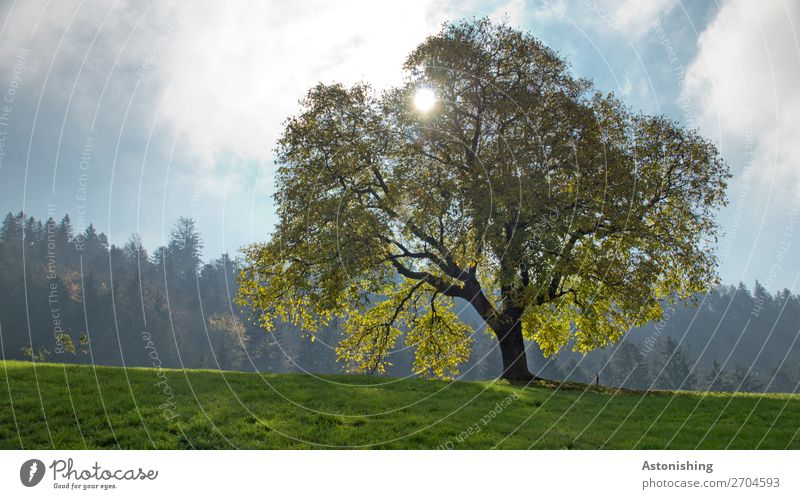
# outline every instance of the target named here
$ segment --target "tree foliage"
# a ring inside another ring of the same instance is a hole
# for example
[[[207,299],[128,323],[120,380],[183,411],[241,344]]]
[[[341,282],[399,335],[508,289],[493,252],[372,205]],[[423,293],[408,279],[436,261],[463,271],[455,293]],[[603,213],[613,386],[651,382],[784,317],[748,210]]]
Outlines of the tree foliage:
[[[728,170],[712,143],[666,118],[636,114],[615,97],[595,91],[589,81],[573,77],[567,62],[532,36],[484,19],[446,25],[407,56],[403,85],[378,93],[368,85],[319,84],[309,91],[298,114],[287,121],[277,149],[277,206],[280,220],[270,240],[247,247],[240,282],[240,302],[252,307],[262,325],[270,330],[277,321],[291,322],[312,333],[337,318],[345,321],[345,337],[337,350],[341,359],[356,370],[381,372],[384,360],[405,329],[415,339],[417,371],[442,376],[454,374],[469,349],[468,333],[451,310],[457,297],[470,303],[502,341],[515,335],[533,340],[550,356],[570,344],[583,353],[610,344],[630,328],[662,317],[662,301],[687,300],[714,282],[715,210],[724,204]],[[413,107],[414,93],[424,87],[438,95],[434,108],[424,113]]]

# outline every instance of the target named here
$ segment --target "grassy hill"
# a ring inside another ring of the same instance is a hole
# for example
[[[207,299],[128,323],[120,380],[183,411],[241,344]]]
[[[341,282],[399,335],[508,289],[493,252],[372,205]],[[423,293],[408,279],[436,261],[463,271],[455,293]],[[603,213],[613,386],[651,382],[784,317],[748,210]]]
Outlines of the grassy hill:
[[[640,393],[573,385],[565,389],[549,385],[523,388],[502,382],[448,382],[412,379],[402,380],[364,376],[263,375],[259,374],[193,370],[186,371],[45,364],[0,361],[0,448],[306,448],[351,447],[428,449],[443,448],[656,448],[787,448],[800,449],[800,396],[776,394],[739,394],[674,392]]]

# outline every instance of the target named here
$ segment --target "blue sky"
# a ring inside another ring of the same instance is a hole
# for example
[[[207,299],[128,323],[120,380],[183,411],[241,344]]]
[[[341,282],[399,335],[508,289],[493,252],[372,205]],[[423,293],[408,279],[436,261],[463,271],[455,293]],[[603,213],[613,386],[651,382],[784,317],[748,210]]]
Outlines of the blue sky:
[[[719,242],[720,274],[724,282],[761,280],[770,290],[788,287],[799,292],[800,228],[795,227],[799,204],[797,161],[800,157],[800,85],[800,51],[794,27],[800,19],[800,7],[788,3],[751,1],[681,2],[676,0],[451,2],[431,0],[415,2],[187,2],[176,6],[161,2],[41,1],[3,2],[0,14],[0,211],[23,211],[38,217],[70,213],[76,226],[91,222],[121,245],[133,231],[141,234],[148,249],[164,243],[177,216],[195,216],[204,237],[206,259],[267,237],[274,221],[272,150],[283,120],[296,110],[297,100],[317,81],[368,81],[381,88],[400,80],[403,57],[427,35],[435,32],[443,21],[485,15],[531,31],[572,63],[575,74],[593,79],[599,89],[616,93],[637,110],[665,114],[697,129],[718,144],[735,175],[729,189],[730,205],[719,214],[724,233]]]

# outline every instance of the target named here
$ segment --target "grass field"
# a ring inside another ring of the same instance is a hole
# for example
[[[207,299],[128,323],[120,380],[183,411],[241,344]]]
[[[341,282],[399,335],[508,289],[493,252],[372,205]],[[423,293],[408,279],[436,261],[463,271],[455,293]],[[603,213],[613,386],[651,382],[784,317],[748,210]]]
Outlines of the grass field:
[[[800,449],[800,399],[797,395],[664,392],[646,394],[572,386],[567,389],[542,386],[524,388],[501,382],[448,382],[412,379],[401,380],[364,376],[267,375],[197,370],[190,371],[41,364],[8,361],[0,363],[0,448],[114,449],[119,448],[313,448],[346,447],[424,449],[446,448],[581,449],[612,448]]]

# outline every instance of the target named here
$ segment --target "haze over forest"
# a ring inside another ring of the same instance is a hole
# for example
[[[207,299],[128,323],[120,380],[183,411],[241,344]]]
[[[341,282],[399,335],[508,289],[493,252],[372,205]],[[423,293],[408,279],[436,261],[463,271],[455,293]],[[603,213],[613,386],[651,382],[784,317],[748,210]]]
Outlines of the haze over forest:
[[[0,336],[3,358],[104,365],[218,369],[239,371],[336,373],[344,372],[333,351],[341,333],[335,325],[323,330],[314,341],[291,326],[281,325],[272,335],[250,321],[247,312],[233,302],[237,289],[237,262],[224,253],[209,263],[200,261],[203,240],[191,218],[181,218],[174,224],[168,244],[148,253],[135,234],[122,246],[113,245],[91,225],[76,233],[69,216],[40,220],[9,212],[0,228]],[[665,321],[630,331],[619,345],[583,356],[566,351],[548,361],[531,351],[529,366],[545,378],[593,383],[598,373],[602,384],[630,388],[796,392],[800,383],[800,349],[797,326],[800,321],[800,296],[787,290],[771,293],[757,282],[752,285],[725,284],[697,298],[698,307],[678,307],[669,311]],[[483,321],[466,305],[456,311],[476,331],[472,355],[461,371],[461,379],[491,379],[500,375],[499,353],[495,339],[484,331]],[[391,356],[390,376],[410,376],[414,347],[402,344]]]

